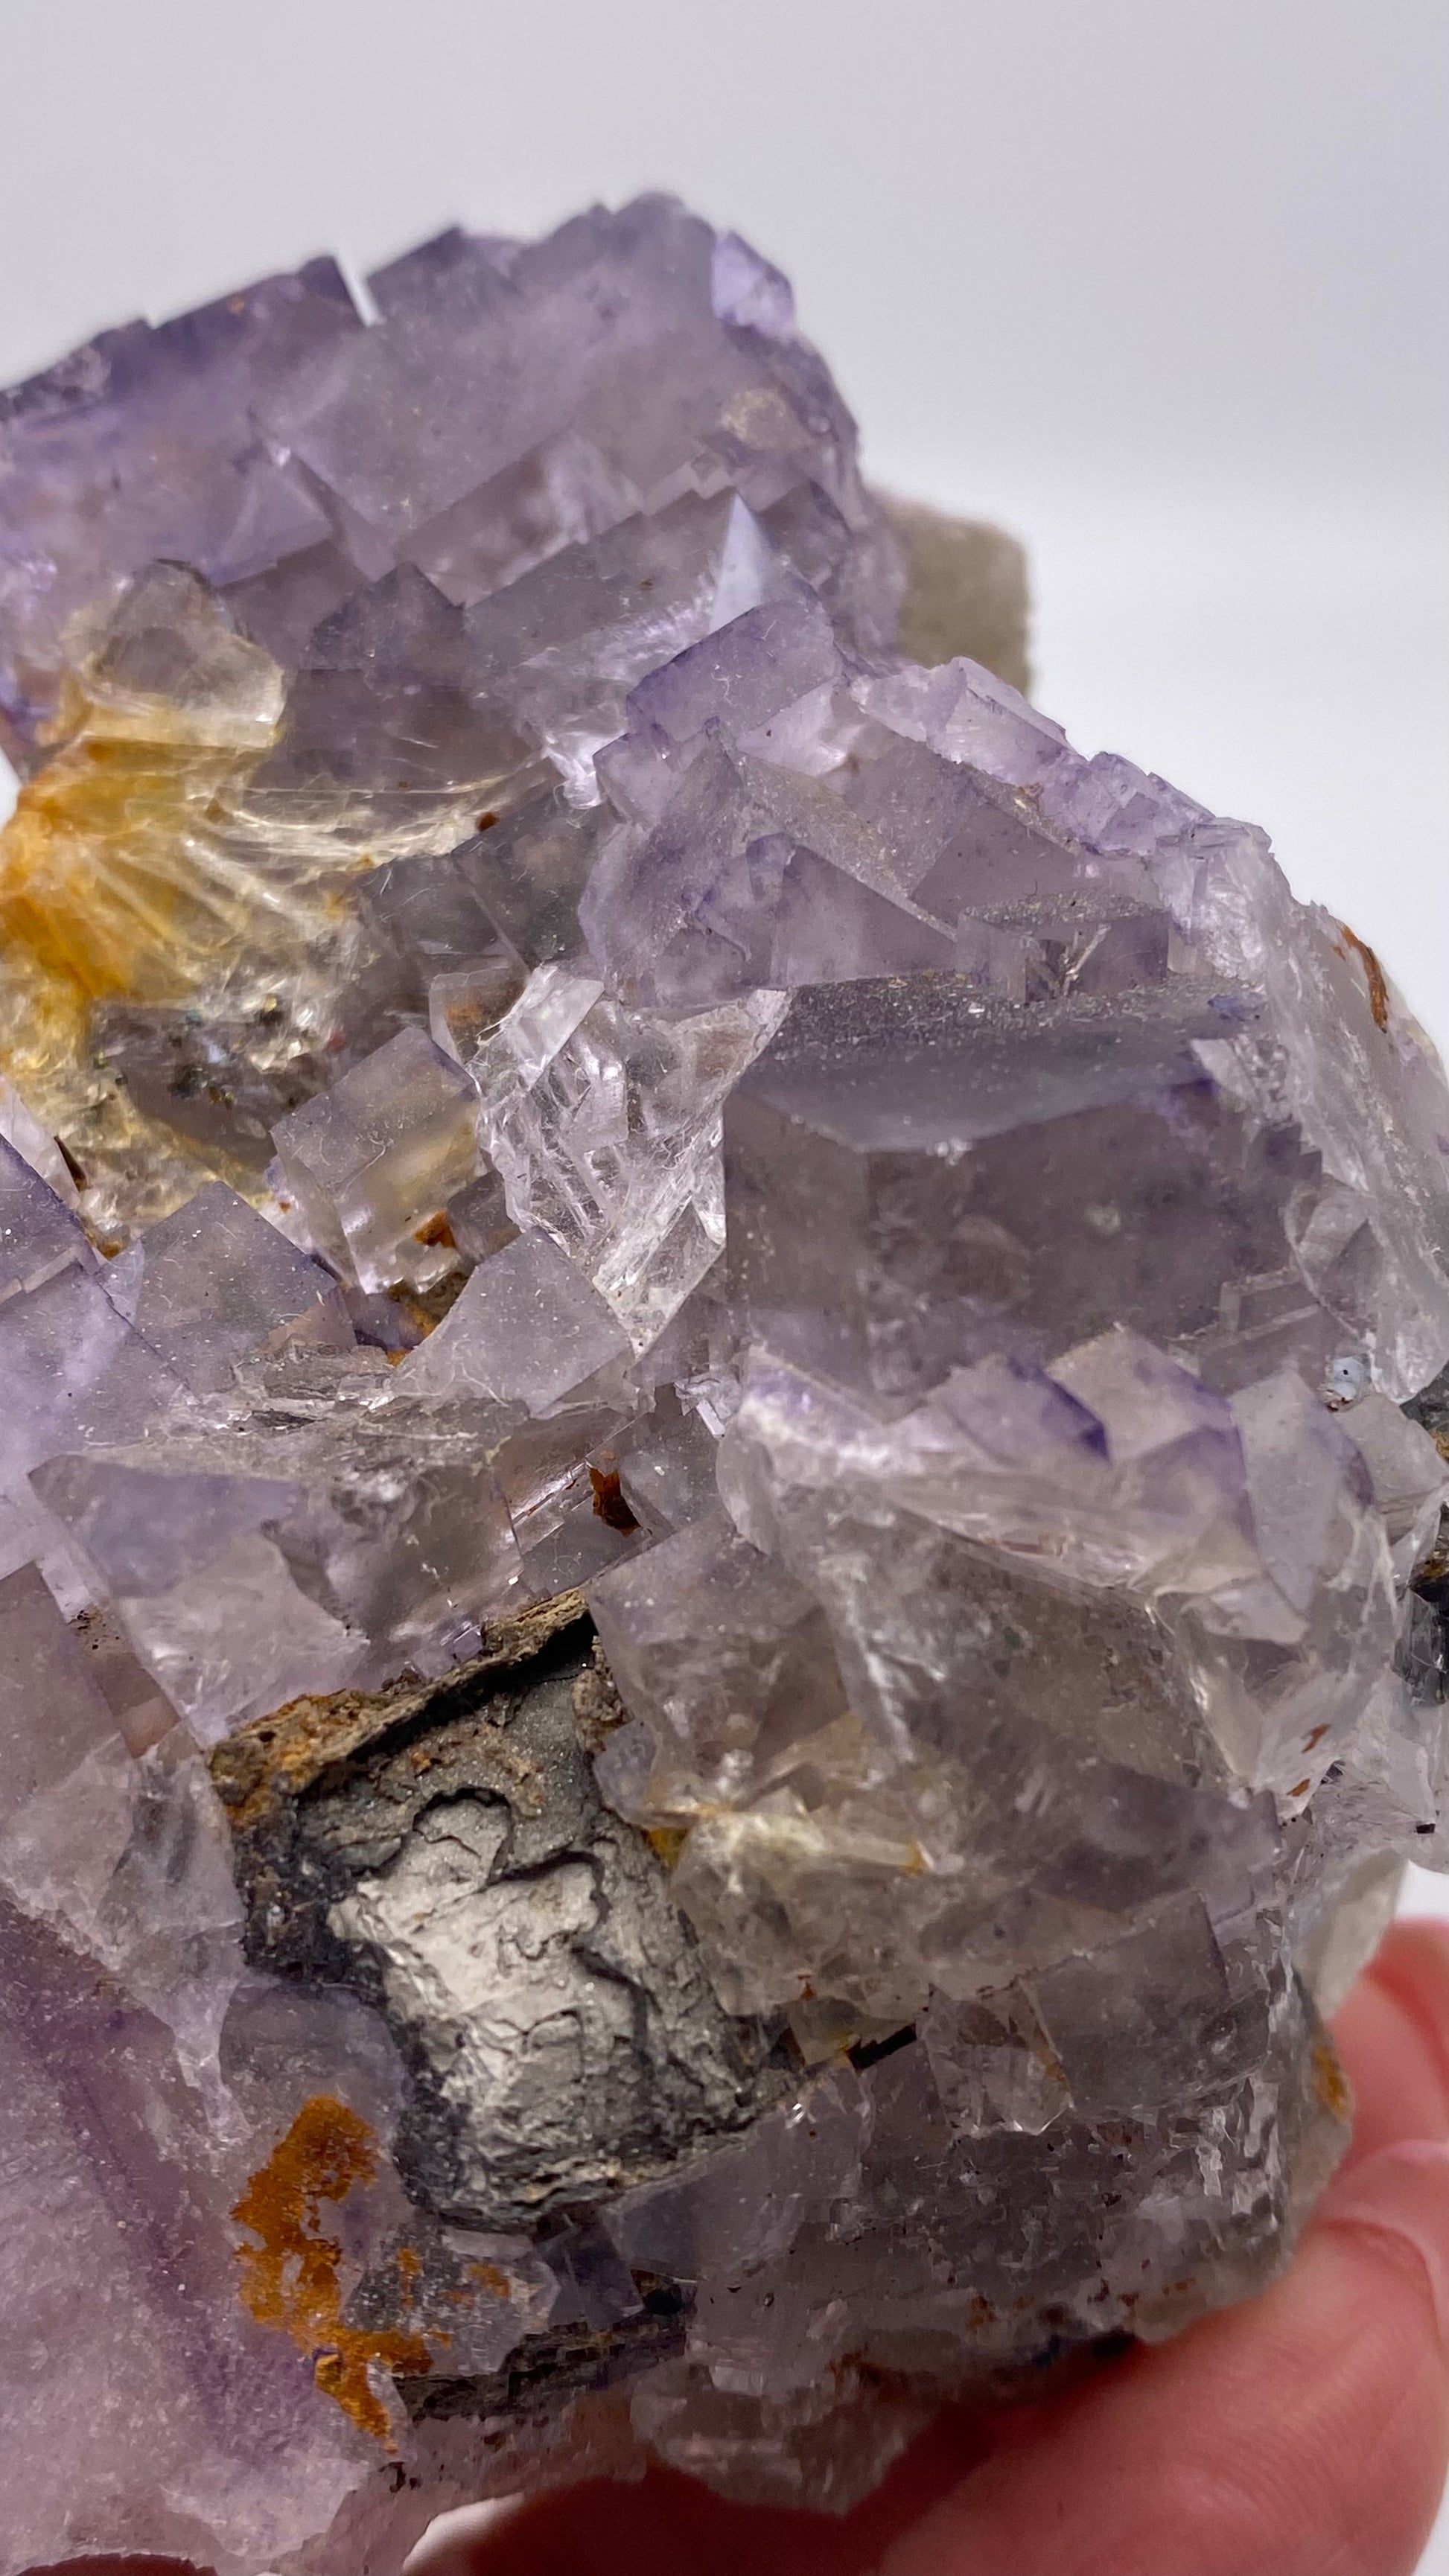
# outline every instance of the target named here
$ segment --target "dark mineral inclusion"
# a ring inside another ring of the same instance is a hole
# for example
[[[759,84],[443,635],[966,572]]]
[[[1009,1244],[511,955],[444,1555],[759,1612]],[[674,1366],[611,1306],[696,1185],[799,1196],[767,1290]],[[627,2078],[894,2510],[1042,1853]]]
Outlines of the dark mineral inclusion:
[[[394,2152],[413,2196],[439,2218],[488,2231],[526,2230],[609,2192],[668,2173],[680,2159],[749,2125],[794,2086],[798,2068],[777,2027],[723,2012],[650,1842],[602,1803],[589,1756],[624,1715],[600,1662],[581,1593],[568,1593],[497,1627],[486,1651],[432,1685],[399,1683],[376,1695],[295,1701],[277,1717],[255,1721],[213,1748],[209,1766],[231,1826],[246,1915],[246,1952],[256,1968],[349,1986],[387,2018],[413,2079]],[[539,1924],[566,1936],[534,1945]]]
[[[1445,1863],[1449,1100],[1435,1055],[1364,943],[1288,890],[1265,839],[1111,754],[1085,760],[1025,698],[1019,553],[863,486],[853,424],[775,269],[670,201],[650,197],[527,244],[451,231],[379,272],[366,321],[330,261],[100,340],[0,400],[0,725],[21,783],[0,847],[0,2214],[8,2247],[0,2576],[96,2552],[168,2552],[228,2576],[391,2576],[434,2511],[479,2496],[662,2459],[735,2494],[841,2507],[869,2488],[941,2397],[1020,2391],[1271,2279],[1344,2142],[1348,2101],[1322,2021],[1387,1919],[1405,1855]]]

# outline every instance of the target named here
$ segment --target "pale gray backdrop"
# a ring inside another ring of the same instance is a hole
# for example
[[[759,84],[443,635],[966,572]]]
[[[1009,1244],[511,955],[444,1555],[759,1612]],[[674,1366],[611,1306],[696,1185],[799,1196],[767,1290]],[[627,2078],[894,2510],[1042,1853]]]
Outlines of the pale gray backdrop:
[[[750,235],[795,276],[802,313],[863,421],[868,469],[882,482],[1009,523],[1028,539],[1036,570],[1038,695],[1087,748],[1120,747],[1217,807],[1267,824],[1299,890],[1329,903],[1378,948],[1441,1045],[1449,1045],[1449,871],[1445,842],[1449,568],[1443,472],[1449,393],[1449,21],[1436,0],[818,0],[0,0],[0,383],[136,309],[156,316],[332,245],[358,270],[447,220],[533,231],[585,202],[664,185]],[[1449,2520],[1425,2566],[1449,2576]],[[1414,1900],[1441,1911],[1439,1882],[1420,1881]]]

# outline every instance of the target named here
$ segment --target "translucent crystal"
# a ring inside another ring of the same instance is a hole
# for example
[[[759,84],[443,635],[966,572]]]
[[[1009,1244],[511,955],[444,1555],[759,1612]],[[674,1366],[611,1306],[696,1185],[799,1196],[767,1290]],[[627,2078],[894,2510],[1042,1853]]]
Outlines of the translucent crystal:
[[[75,1178],[55,1138],[46,1131],[8,1077],[0,1076],[0,1138],[22,1157],[66,1204],[74,1206],[77,1195]]]
[[[406,1028],[324,1094],[277,1122],[275,1133],[284,1180],[319,1251],[368,1290],[402,1280],[423,1286],[448,1268],[447,1245],[428,1240],[429,1224],[452,1191],[469,1178],[476,1160],[476,1097],[462,1073],[420,1030]]]
[[[592,1280],[640,1348],[651,1342],[718,1256],[724,1228],[719,1116],[728,1090],[780,1022],[784,999],[768,991],[720,1008],[671,1017],[626,1009],[601,994],[596,980],[544,966],[471,1066],[482,1100],[480,1132],[507,1188],[509,1213],[517,1224],[549,1234]]]
[[[429,987],[429,1028],[435,1044],[462,1065],[468,1062],[517,999],[523,980],[510,957],[502,955],[481,960],[478,964],[435,976]]]
[[[717,1439],[697,1409],[686,1410],[673,1390],[667,1388],[631,1443],[619,1467],[621,1495],[628,1508],[654,1536],[662,1536],[709,1516],[715,1505]]]
[[[94,1911],[129,1837],[131,1758],[110,1710],[38,1569],[28,1564],[0,1581],[0,1638],[4,1638],[2,1731],[8,1799],[0,1841],[0,1882],[28,1912],[52,1915],[83,1932],[93,1930]],[[82,1867],[76,1869],[78,1837],[85,1852]]]
[[[4,552],[17,577],[7,592],[5,710],[22,741],[52,710],[63,627],[72,613],[103,597],[113,580],[159,560],[193,563],[213,582],[239,578],[327,536],[327,517],[300,477],[272,460],[258,436],[251,411],[259,384],[303,362],[308,352],[359,327],[342,276],[331,260],[318,260],[294,277],[270,279],[157,329],[138,321],[111,331],[4,398],[0,424],[5,466]],[[157,441],[164,441],[166,471],[156,471]]]
[[[740,1540],[723,1519],[704,1519],[593,1586],[590,1600],[610,1667],[638,1726],[652,1721],[661,1776],[623,1801],[622,1781],[632,1753],[627,1728],[600,1756],[606,1790],[618,1782],[625,1811],[665,1824],[728,1799],[735,1784],[769,1780],[773,1765],[845,1713],[846,1701],[825,1623],[814,1600],[789,1574]]]
[[[653,516],[632,518],[589,545],[568,547],[529,574],[476,604],[467,615],[469,666],[480,686],[494,685],[523,732],[542,743],[577,796],[593,795],[593,753],[622,729],[626,698],[633,682],[789,585],[790,575],[753,513],[729,490],[707,500],[688,494]]]
[[[70,1268],[94,1268],[96,1258],[84,1230],[61,1197],[13,1141],[0,1136],[0,1301],[19,1292],[34,1290]]]
[[[1262,836],[1110,752],[1086,760],[1024,696],[1019,549],[862,487],[853,426],[777,269],[666,198],[520,242],[448,231],[377,272],[365,323],[330,262],[97,342],[0,402],[0,717],[23,784],[0,843],[0,1993],[0,2211],[9,2248],[0,2571],[162,2552],[230,2576],[394,2576],[435,2509],[658,2460],[756,2501],[844,2509],[870,2490],[937,2404],[1034,2391],[1104,2338],[1165,2336],[1279,2271],[1345,2140],[1346,2093],[1322,2022],[1370,1951],[1407,1858],[1449,1868],[1449,1092],[1376,956],[1288,891]],[[992,655],[960,658],[963,596]]]
[[[11,1393],[0,1428],[0,1559],[9,1569],[37,1560],[68,1611],[93,1599],[93,1586],[28,1479],[31,1470],[58,1453],[140,1436],[189,1412],[187,1394],[180,1380],[120,1314],[93,1271],[70,1263],[28,1294],[13,1296],[0,1305],[0,1361]]]
[[[333,1038],[337,990],[367,957],[366,937],[336,883],[356,862],[323,839],[284,849],[274,829],[256,830],[243,809],[246,786],[277,730],[283,674],[263,651],[237,634],[226,612],[195,573],[163,563],[68,625],[55,751],[26,785],[0,840],[0,916],[4,924],[7,1061],[32,1112],[68,1144],[69,1163],[84,1175],[90,1217],[115,1239],[188,1196],[199,1178],[188,1156],[196,1148],[224,1178],[256,1162],[270,1119],[321,1084],[313,1051]]]
[[[501,1175],[485,1162],[484,1169],[446,1202],[444,1212],[457,1249],[470,1266],[501,1250],[518,1235],[518,1229],[507,1213],[505,1190]]]
[[[1231,1386],[1281,1358],[1327,1387],[1334,1363],[1363,1350],[1293,1256],[1290,1226],[1323,1200],[1321,1169],[1294,1124],[1251,1117],[1235,1089],[1220,1090],[1199,1051],[1217,1024],[1212,1000],[1190,981],[1126,996],[1109,1020],[1096,1001],[1067,997],[1015,1015],[987,1008],[969,988],[934,980],[821,988],[801,997],[778,1046],[738,1087],[727,1112],[732,1287],[756,1339],[882,1397],[908,1396],[985,1351],[1048,1358],[1093,1328],[1119,1322],[1196,1362],[1210,1381]]]
[[[196,1392],[231,1388],[234,1361],[258,1350],[285,1346],[349,1349],[355,1339],[337,1283],[222,1184],[212,1183],[170,1217],[163,1219],[109,1266],[106,1291],[148,1344]]]
[[[55,1456],[35,1474],[33,1486],[106,1596],[116,1603],[138,1655],[196,1731],[207,1738],[304,1692],[323,1693],[369,1675],[394,1673],[409,1661],[434,1670],[476,1646],[480,1625],[524,1592],[505,1477],[522,1515],[548,1473],[531,1457],[505,1458],[517,1410],[459,1401],[444,1418],[407,1397],[379,1356],[382,1381],[363,1371],[353,1395],[328,1408],[289,1399],[285,1382],[225,1429],[155,1445]]]
[[[595,1388],[622,1391],[622,1364],[630,1355],[630,1343],[605,1302],[549,1240],[522,1236],[475,1267],[451,1313],[403,1368],[398,1382],[411,1395],[434,1402],[463,1394],[519,1403],[540,1414],[568,1402],[586,1401]]]

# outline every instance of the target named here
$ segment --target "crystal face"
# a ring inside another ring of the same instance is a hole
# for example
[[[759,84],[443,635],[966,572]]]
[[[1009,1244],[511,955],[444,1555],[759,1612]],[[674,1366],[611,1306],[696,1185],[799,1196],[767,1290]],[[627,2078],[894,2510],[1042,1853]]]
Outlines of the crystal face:
[[[0,716],[23,783],[0,845],[0,1733],[0,2182],[9,2242],[0,2576],[96,2552],[169,2551],[228,2576],[391,2576],[437,2509],[659,2458],[734,2494],[841,2509],[870,2487],[943,2397],[1008,2397],[1112,2336],[1162,2337],[1276,2273],[1344,2142],[1349,2104],[1323,2021],[1379,1933],[1405,1856],[1448,1866],[1449,1102],[1439,1064],[1370,950],[1287,888],[1264,837],[1108,754],[1087,760],[1024,698],[1010,548],[864,488],[851,421],[774,268],[670,201],[651,197],[528,244],[449,232],[378,273],[366,323],[326,260],[159,327],[127,325],[0,400]]]

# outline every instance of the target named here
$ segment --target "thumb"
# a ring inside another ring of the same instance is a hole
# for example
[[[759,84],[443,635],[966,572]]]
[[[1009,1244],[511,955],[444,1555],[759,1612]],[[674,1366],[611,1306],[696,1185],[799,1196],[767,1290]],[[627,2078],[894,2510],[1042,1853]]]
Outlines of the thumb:
[[[1383,2148],[1334,2177],[1315,2215],[1315,2227],[1373,2239],[1379,2261],[1393,2264],[1404,2278],[1414,2284],[1443,2351],[1449,2357],[1449,2144],[1410,2140]]]

